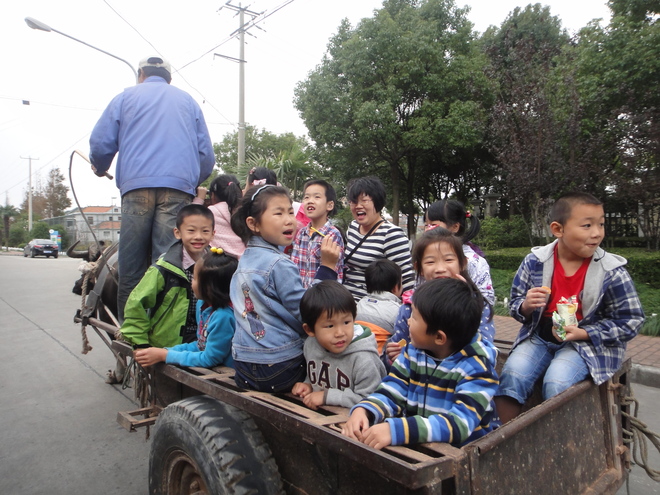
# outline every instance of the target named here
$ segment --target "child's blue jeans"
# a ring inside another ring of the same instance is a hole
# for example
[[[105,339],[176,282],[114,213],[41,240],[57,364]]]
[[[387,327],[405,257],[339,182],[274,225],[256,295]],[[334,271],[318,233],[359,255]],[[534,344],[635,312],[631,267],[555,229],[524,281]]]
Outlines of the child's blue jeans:
[[[571,343],[567,342],[556,344],[545,341],[535,334],[518,344],[511,353],[505,364],[501,375],[500,386],[496,395],[510,397],[522,404],[531,396],[535,383],[542,377],[542,394],[544,400],[554,396],[585,379],[589,376],[589,370],[586,363]]]
[[[235,375],[235,382],[239,387],[264,392],[278,393],[279,392],[290,392],[296,382],[303,382],[306,377],[306,363],[303,354],[298,357],[284,362],[272,364],[262,364],[234,361]]]

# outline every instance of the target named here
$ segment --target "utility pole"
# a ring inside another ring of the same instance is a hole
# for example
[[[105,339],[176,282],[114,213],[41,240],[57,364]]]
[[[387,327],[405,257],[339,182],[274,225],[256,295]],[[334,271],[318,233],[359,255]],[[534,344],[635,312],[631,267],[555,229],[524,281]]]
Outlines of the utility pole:
[[[239,112],[238,135],[238,148],[237,153],[238,157],[237,164],[240,168],[245,162],[245,132],[246,128],[245,117],[245,62],[244,52],[245,48],[244,36],[246,32],[244,18],[245,12],[254,19],[262,14],[254,12],[242,7],[240,2],[238,6],[231,5],[229,0],[222,8],[226,7],[234,11],[239,13],[239,29],[232,34],[239,33],[239,58],[237,59],[219,54],[213,54],[239,63]]]
[[[22,157],[21,155],[20,159],[27,159],[29,162],[29,190],[28,194],[29,198],[28,202],[29,206],[29,222],[28,226],[30,231],[32,231],[33,219],[32,196],[32,169],[31,164],[32,160],[39,160],[39,158],[34,158],[30,156],[28,157]]]

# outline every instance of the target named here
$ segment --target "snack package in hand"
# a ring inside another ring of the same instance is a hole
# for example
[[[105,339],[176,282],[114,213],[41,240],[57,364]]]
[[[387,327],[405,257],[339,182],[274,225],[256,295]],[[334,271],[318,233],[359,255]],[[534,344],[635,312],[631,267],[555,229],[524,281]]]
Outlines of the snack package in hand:
[[[578,321],[577,320],[576,314],[578,307],[577,296],[574,295],[568,298],[561,297],[557,303],[556,307],[556,311],[554,311],[552,316],[553,326],[557,334],[562,340],[566,340],[566,332],[564,327],[567,325],[577,325]]]

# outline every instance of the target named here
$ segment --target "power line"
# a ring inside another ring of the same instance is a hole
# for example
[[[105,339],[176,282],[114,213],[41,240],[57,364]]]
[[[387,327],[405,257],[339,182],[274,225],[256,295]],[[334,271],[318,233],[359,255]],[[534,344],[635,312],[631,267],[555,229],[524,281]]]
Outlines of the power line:
[[[162,55],[158,49],[145,37],[141,34],[139,30],[137,29],[126,19],[106,0],[103,0],[106,5],[121,19],[130,27],[148,44],[162,57]]]
[[[250,13],[256,15],[248,23],[233,32],[219,44],[207,51],[195,59],[174,70],[174,72],[200,96],[206,104],[207,104],[232,126],[237,125],[228,118],[199,90],[188,81],[181,73],[182,70],[215,50],[237,36],[239,36],[241,31],[245,32],[252,27],[258,27],[257,25],[295,0],[287,0],[270,11],[265,11],[259,14]],[[159,54],[162,56],[161,52],[145,37],[106,0],[103,0],[105,4]],[[229,6],[230,0],[224,5]]]
[[[38,169],[34,171],[35,174],[39,172],[48,166],[52,164],[64,154],[69,152],[70,149],[75,147],[80,141],[90,134],[89,131],[82,136],[76,140],[73,144],[68,147]],[[11,190],[20,185],[24,183],[26,179],[23,179],[1,192],[0,195],[7,194]],[[31,177],[31,174],[28,178],[28,181]]]
[[[294,1],[295,0],[287,0],[271,11],[265,11],[247,23],[243,27],[243,31],[246,31],[252,27],[260,23],[269,17]],[[198,57],[185,64],[178,69],[179,71],[194,63],[215,50],[240,34],[241,27],[233,32],[226,38],[219,43],[219,44],[208,50]]]
[[[12,101],[21,101],[25,105],[29,105],[36,104],[55,107],[89,111],[93,111],[97,112],[102,111],[102,109],[96,108],[89,108],[67,105],[46,102],[33,100],[28,100],[20,98],[0,96],[0,99]]]
[[[184,76],[180,74],[180,69],[175,69],[173,73],[177,73],[180,78],[203,99],[204,102],[206,103],[231,125],[235,127],[235,124],[210,102],[207,97],[187,80]],[[107,0],[103,0],[106,5],[123,21],[133,30],[162,57],[164,56],[144,35],[116,10]]]

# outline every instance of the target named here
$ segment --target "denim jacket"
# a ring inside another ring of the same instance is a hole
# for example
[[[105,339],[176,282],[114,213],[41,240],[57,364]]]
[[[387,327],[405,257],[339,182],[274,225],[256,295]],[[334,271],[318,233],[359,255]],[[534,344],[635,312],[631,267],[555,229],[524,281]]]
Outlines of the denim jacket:
[[[249,241],[230,284],[230,296],[233,306],[236,323],[236,329],[232,343],[233,360],[261,364],[274,364],[302,356],[304,339],[306,335],[302,328],[299,305],[305,290],[303,286],[298,267],[274,245],[269,243],[258,236],[254,236]],[[330,272],[336,277],[336,272],[326,268]]]

